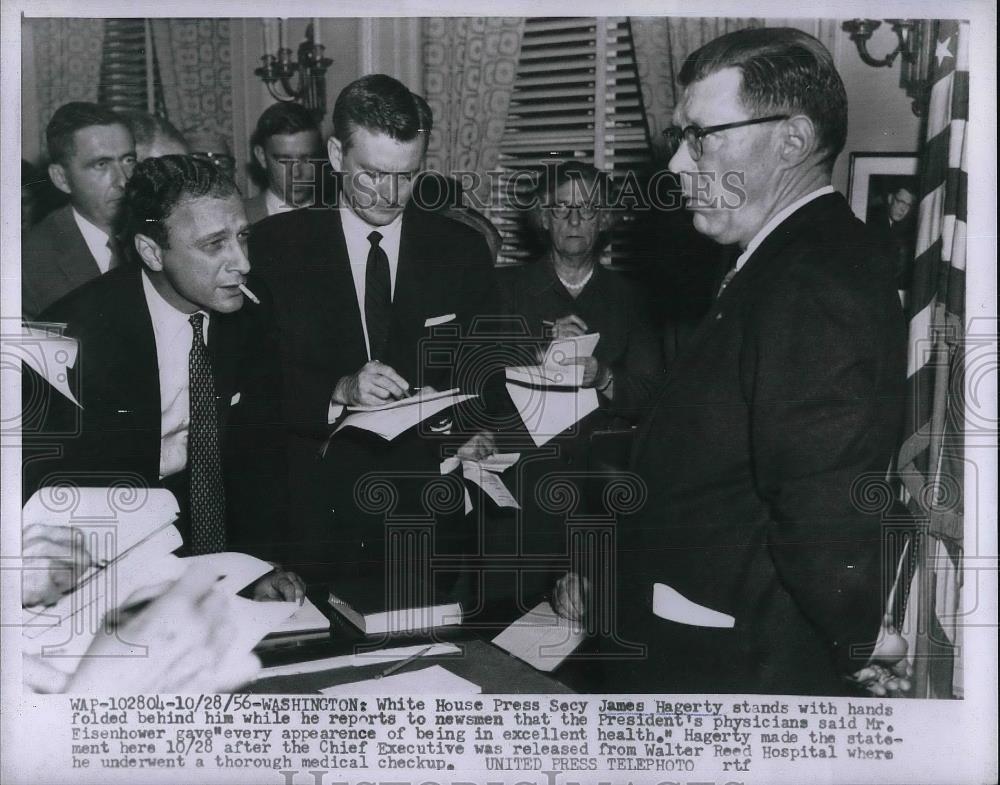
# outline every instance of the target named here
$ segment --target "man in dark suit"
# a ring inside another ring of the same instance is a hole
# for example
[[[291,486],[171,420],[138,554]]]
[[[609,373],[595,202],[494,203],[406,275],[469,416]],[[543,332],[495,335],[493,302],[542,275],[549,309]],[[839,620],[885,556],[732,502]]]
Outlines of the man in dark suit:
[[[265,217],[314,204],[318,199],[320,164],[325,162],[319,125],[311,111],[298,103],[280,102],[269,107],[261,114],[250,140],[252,157],[251,173],[261,192],[244,201],[248,219],[253,224]]]
[[[873,210],[866,224],[880,234],[888,252],[893,257],[897,289],[904,291],[909,289],[914,257],[914,246],[916,239],[916,213],[914,209],[917,200],[916,193],[904,186],[896,189],[889,195],[887,203]]]
[[[70,203],[54,211],[32,229],[22,242],[22,314],[27,319],[34,319],[46,308],[68,292],[120,263],[120,253],[113,240],[111,228],[119,209],[126,182],[137,160],[133,138],[123,119],[108,108],[86,102],[72,102],[57,108],[46,129],[50,179],[58,189],[69,196]]]
[[[649,494],[641,512],[621,524],[616,629],[625,640],[647,645],[646,659],[620,665],[604,687],[614,691],[850,694],[857,688],[847,680],[865,665],[879,631],[883,602],[881,520],[864,498],[865,483],[884,479],[899,437],[905,376],[905,328],[888,258],[830,185],[831,169],[846,139],[846,93],[828,52],[817,40],[795,29],[748,29],[718,38],[690,56],[679,75],[685,94],[674,115],[672,171],[680,173],[695,229],[721,244],[735,244],[743,251],[688,347],[678,357],[638,438],[632,461]]]
[[[285,512],[286,482],[279,416],[281,384],[275,334],[262,287],[260,304],[244,306],[243,286],[250,268],[245,252],[248,225],[236,185],[215,166],[189,156],[174,155],[143,161],[125,190],[121,236],[132,262],[80,287],[43,312],[45,321],[66,323],[65,333],[79,342],[79,355],[71,377],[82,411],[58,396],[49,402],[49,425],[36,440],[56,446],[56,457],[25,461],[26,494],[50,484],[106,485],[121,482],[147,487],[166,487],[177,496],[182,515],[179,524],[187,553],[208,553],[235,548],[273,558]],[[275,570],[255,586],[256,597],[302,598],[303,585],[295,574]]]
[[[298,210],[271,217],[254,226],[250,244],[252,263],[274,293],[284,366],[293,511],[304,556],[316,574],[330,573],[331,564],[369,572],[382,564],[383,515],[363,513],[355,484],[371,471],[410,473],[411,480],[395,480],[395,492],[414,501],[413,513],[420,514],[421,477],[436,473],[442,459],[436,443],[413,430],[390,442],[351,427],[333,437],[322,463],[316,457],[346,406],[380,404],[406,396],[411,387],[466,388],[469,382],[456,375],[456,346],[443,346],[444,359],[429,350],[427,342],[436,326],[466,336],[476,315],[498,313],[490,251],[479,232],[410,204],[411,182],[421,167],[432,122],[429,107],[396,79],[372,74],[347,85],[335,104],[328,154],[334,170],[341,174],[336,206]]]

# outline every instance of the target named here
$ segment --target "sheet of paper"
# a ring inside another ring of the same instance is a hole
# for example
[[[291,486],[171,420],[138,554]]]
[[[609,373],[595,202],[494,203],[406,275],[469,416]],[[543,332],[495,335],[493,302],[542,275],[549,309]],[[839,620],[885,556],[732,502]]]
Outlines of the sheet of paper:
[[[462,464],[464,477],[477,485],[500,507],[506,507],[516,509],[520,509],[518,502],[503,482],[498,473],[486,469],[481,462],[466,461]]]
[[[62,335],[65,324],[35,322],[22,324],[22,336],[20,342],[11,342],[7,348],[17,354],[23,362],[75,405],[83,408],[70,389],[68,379],[68,369],[76,364],[79,348],[79,344],[75,338]]]
[[[562,366],[546,366],[540,365],[507,367],[504,372],[508,380],[538,387],[578,387],[582,384],[584,373],[584,366],[577,364]]]
[[[494,453],[476,462],[485,470],[495,472],[503,472],[515,464],[520,458],[520,453]]]
[[[694,602],[685,597],[668,585],[661,583],[654,583],[653,611],[658,617],[683,624],[706,627],[731,628],[735,627],[735,620],[733,616],[705,607]]]
[[[407,406],[419,405],[425,403],[458,394],[459,387],[444,391],[424,392],[421,390],[409,397],[375,406],[350,406],[346,407],[347,411],[352,412],[370,412],[385,411]]]
[[[242,597],[232,596],[236,633],[233,638],[232,650],[242,653],[251,651],[264,637],[280,628],[299,608],[297,602],[254,601]]]
[[[226,593],[236,594],[259,578],[273,570],[273,566],[267,562],[247,554],[235,552],[221,552],[188,557],[182,559],[187,565],[214,572],[219,579],[219,588]]]
[[[592,388],[566,391],[548,390],[508,383],[506,387],[509,394],[536,446],[541,446],[579,421],[588,414],[598,408],[597,392]]]
[[[327,658],[306,662],[274,666],[262,670],[259,678],[270,678],[281,676],[298,675],[347,667],[361,667],[377,663],[388,663],[406,659],[427,647],[422,645],[384,649],[368,652]],[[429,656],[460,653],[461,649],[456,645],[448,643],[437,643],[423,656]]]
[[[423,402],[418,405],[403,406],[380,411],[355,412],[345,417],[334,432],[334,434],[349,426],[372,432],[389,441],[424,420],[452,406],[475,397],[475,395],[462,395],[450,394],[445,397]]]
[[[547,349],[541,364],[546,368],[561,368],[567,363],[572,363],[578,359],[592,356],[600,338],[600,333],[590,333],[579,336],[563,338],[554,338]]]
[[[302,606],[298,607],[294,614],[279,626],[273,633],[286,634],[329,628],[330,621],[309,598],[305,598]]]
[[[378,679],[371,679],[335,686],[321,690],[322,694],[330,696],[370,694],[481,694],[481,687],[474,683],[452,673],[439,665],[433,665],[424,669],[394,674]]]
[[[555,613],[549,602],[542,602],[499,634],[492,642],[540,671],[551,672],[580,645],[585,636],[582,628]]]

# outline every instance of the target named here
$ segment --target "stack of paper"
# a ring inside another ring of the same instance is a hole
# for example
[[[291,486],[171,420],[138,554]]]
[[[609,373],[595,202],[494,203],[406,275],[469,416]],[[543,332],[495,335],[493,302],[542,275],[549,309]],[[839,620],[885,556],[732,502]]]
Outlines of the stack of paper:
[[[579,387],[583,382],[584,366],[577,361],[592,356],[600,338],[600,333],[591,333],[580,336],[554,339],[550,344],[540,364],[535,366],[515,366],[506,369],[506,376],[508,380],[541,387],[554,386]]]
[[[346,427],[353,427],[372,432],[389,441],[426,419],[450,407],[475,397],[475,395],[462,395],[457,388],[448,391],[438,392],[418,393],[410,397],[373,407],[348,407],[349,413],[335,430],[334,434]]]
[[[460,694],[478,694],[482,691],[480,686],[472,682],[452,673],[439,665],[434,665],[424,669],[339,685],[321,690],[322,694],[330,696],[367,694],[432,694],[437,695]]]

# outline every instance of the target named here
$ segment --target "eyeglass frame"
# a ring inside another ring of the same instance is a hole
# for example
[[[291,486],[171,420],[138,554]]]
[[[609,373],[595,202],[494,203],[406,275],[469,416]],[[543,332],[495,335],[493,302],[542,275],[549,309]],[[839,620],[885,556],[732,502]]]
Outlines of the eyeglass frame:
[[[570,205],[558,203],[557,204],[545,205],[542,208],[551,212],[553,216],[560,220],[565,220],[569,218],[572,210],[576,210],[580,219],[584,221],[592,221],[599,215],[601,208],[597,206],[589,205]],[[562,210],[564,213],[560,214]]]
[[[702,139],[708,135],[736,128],[789,119],[792,115],[784,114],[778,114],[753,119],[709,126],[703,128],[693,124],[683,127],[672,125],[662,130],[662,134],[670,146],[672,156],[678,151],[682,143],[687,143],[692,160],[699,161],[703,154]]]

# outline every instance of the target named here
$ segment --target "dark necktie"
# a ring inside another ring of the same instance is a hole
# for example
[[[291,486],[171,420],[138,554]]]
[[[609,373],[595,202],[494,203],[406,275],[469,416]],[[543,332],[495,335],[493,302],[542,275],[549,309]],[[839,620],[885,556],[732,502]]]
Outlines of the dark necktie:
[[[189,358],[190,423],[188,437],[188,465],[190,488],[190,537],[189,550],[193,555],[223,551],[226,546],[225,521],[225,494],[222,477],[219,427],[214,380],[209,354],[203,338],[204,314],[194,313],[189,320],[193,329],[193,338]]]
[[[379,244],[383,236],[377,231],[372,231],[368,236],[371,247],[367,258],[365,286],[365,318],[368,335],[371,360],[382,359],[387,345],[391,318],[391,284],[388,257]]]
[[[106,244],[111,253],[109,261],[109,271],[118,267],[121,263],[120,255],[118,252],[118,245],[113,237],[110,236]]]

